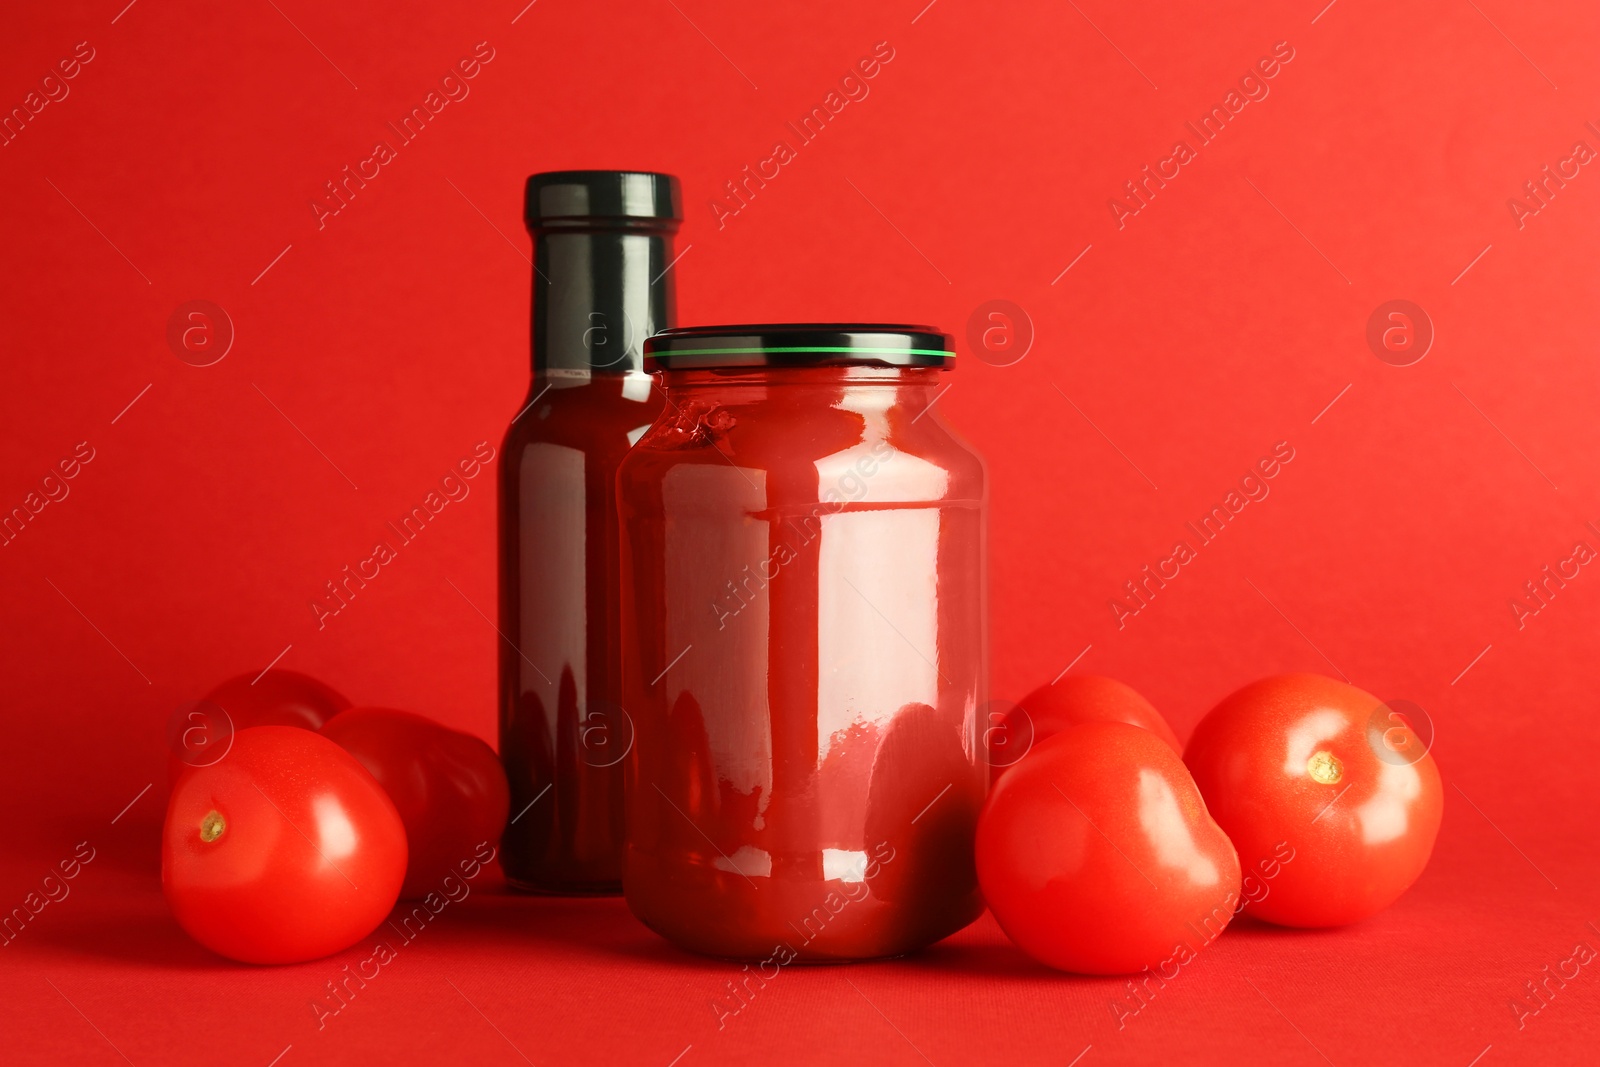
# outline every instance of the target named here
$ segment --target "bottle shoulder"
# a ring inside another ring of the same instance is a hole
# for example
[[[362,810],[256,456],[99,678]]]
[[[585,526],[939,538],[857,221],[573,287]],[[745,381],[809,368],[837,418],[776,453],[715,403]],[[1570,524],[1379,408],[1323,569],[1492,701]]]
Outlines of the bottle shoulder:
[[[574,383],[536,374],[527,395],[510,421],[503,439],[508,461],[518,458],[526,445],[553,444],[588,452],[621,454],[642,436],[655,419],[663,407],[659,392],[649,388],[649,380],[624,382],[613,378]]]

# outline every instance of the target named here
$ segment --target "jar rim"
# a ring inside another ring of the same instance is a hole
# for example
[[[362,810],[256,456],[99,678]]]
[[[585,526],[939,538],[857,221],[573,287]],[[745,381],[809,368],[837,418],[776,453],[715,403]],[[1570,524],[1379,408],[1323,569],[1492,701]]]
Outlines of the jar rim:
[[[753,367],[800,367],[866,365],[951,369],[955,358],[953,337],[931,326],[871,323],[783,323],[775,324],[743,324],[665,329],[644,342],[645,370]]]

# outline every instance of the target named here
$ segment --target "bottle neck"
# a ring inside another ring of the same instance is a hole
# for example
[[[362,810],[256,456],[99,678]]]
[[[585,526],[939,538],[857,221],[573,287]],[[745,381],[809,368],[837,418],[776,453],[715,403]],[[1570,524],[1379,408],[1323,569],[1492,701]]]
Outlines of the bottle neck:
[[[619,375],[641,371],[643,343],[650,335],[675,324],[674,293],[669,265],[672,261],[672,231],[655,228],[536,229],[532,306],[532,351],[534,375],[556,372]]]

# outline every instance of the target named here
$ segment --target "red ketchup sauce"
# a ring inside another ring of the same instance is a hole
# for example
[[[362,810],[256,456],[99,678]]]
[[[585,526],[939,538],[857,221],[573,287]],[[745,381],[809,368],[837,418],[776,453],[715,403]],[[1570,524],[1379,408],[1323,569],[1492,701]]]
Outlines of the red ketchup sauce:
[[[677,182],[671,176],[630,172],[576,171],[533,175],[527,182],[526,216],[535,241],[531,388],[505,436],[500,482],[500,750],[512,792],[511,819],[503,838],[502,863],[510,884],[525,890],[570,894],[618,892],[624,832],[622,760],[632,743],[632,730],[620,697],[620,624],[621,594],[614,476],[622,457],[662,410],[661,396],[642,369],[642,341],[672,321],[671,239],[679,216]]]
[[[678,945],[709,955],[786,962],[892,957],[926,945],[968,925],[982,910],[973,863],[973,832],[988,780],[979,734],[986,694],[985,479],[981,458],[952,434],[933,404],[953,357],[949,338],[929,328],[833,324],[669,330],[647,344],[646,366],[659,370],[666,408],[617,473],[622,556],[623,699],[636,733],[626,764],[628,829],[622,876],[627,904],[643,922]]]

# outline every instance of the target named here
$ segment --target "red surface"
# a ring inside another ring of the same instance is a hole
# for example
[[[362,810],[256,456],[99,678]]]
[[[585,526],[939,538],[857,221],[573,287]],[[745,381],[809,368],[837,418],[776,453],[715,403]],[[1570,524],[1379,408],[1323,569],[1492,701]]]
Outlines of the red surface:
[[[1366,1063],[1491,1064],[1582,1060],[1600,1037],[1600,978],[1586,966],[1521,1027],[1508,1002],[1600,935],[1592,767],[1600,579],[1585,565],[1520,625],[1511,598],[1600,536],[1594,285],[1600,181],[1586,165],[1520,226],[1507,201],[1595,134],[1600,13],[1581,3],[1165,5],[808,4],[788,9],[694,0],[613,9],[548,0],[481,7],[109,2],[14,13],[0,37],[0,106],[10,109],[83,40],[95,56],[1,153],[0,507],[13,508],[85,440],[94,456],[0,555],[4,611],[3,906],[15,906],[85,839],[97,856],[0,956],[0,1028],[10,1063],[255,1063],[431,1062],[539,1062],[725,1062],[870,1056],[885,1063],[1070,1063],[1156,1060]],[[995,693],[1016,696],[1076,665],[1128,680],[1186,734],[1207,707],[1249,678],[1290,670],[1321,670],[1428,711],[1448,799],[1435,861],[1397,907],[1354,930],[1309,934],[1240,925],[1117,1031],[1109,1003],[1123,986],[1042,972],[1003,944],[989,920],[912,960],[844,969],[787,970],[719,1033],[708,1002],[737,969],[681,955],[629,920],[620,903],[509,898],[483,889],[448,910],[318,1033],[310,999],[370,948],[292,969],[240,969],[205,955],[166,916],[155,871],[166,716],[225,676],[272,661],[321,676],[358,702],[406,707],[493,736],[493,482],[481,477],[320,631],[310,603],[482,441],[496,442],[524,394],[528,275],[518,190],[532,170],[585,165],[655,167],[681,174],[691,211],[679,239],[680,321],[874,318],[938,322],[962,337],[974,308],[996,298],[1026,307],[1037,337],[1026,359],[1003,368],[966,356],[941,404],[991,464]],[[1120,231],[1106,203],[1284,39],[1296,57]],[[1108,603],[1283,440],[1296,450],[1268,487],[1120,629]],[[320,230],[310,201],[486,39],[495,57]],[[895,57],[737,213],[706,203],[887,39]],[[1393,298],[1424,306],[1437,332],[1426,358],[1404,369],[1377,360],[1364,339],[1370,313]],[[168,316],[198,298],[224,306],[238,334],[225,359],[200,369],[173,357]]]

